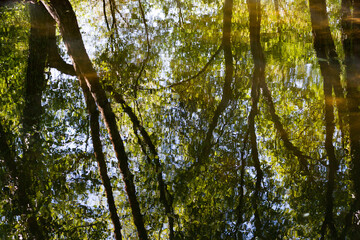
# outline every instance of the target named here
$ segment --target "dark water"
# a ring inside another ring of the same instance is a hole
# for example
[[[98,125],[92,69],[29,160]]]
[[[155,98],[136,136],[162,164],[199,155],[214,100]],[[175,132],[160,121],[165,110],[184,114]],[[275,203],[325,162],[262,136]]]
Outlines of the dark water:
[[[120,2],[106,1],[104,14],[102,2],[72,1],[87,53],[82,52],[77,63],[76,52],[68,49],[78,38],[67,38],[62,30],[45,37],[45,23],[54,24],[44,8],[37,5],[9,5],[0,7],[1,83],[0,182],[4,193],[0,199],[0,234],[1,238],[78,239],[98,239],[113,238],[114,215],[110,216],[109,187],[113,191],[115,207],[122,227],[121,234],[124,239],[137,239],[141,233],[133,199],[137,200],[147,237],[154,239],[360,239],[359,217],[360,201],[360,8],[357,3],[316,0],[302,1],[239,1],[225,0],[225,2],[200,1]],[[73,67],[69,64],[74,58],[78,77],[87,81],[91,74],[79,66],[87,59],[90,54],[94,70],[111,105],[125,150],[120,158],[114,150],[115,142],[102,117],[99,133],[105,161],[102,167],[95,141],[93,117],[97,108],[105,116],[94,85],[87,83],[96,101],[91,106],[91,94],[86,95],[86,83],[80,87]],[[135,195],[130,194],[131,177],[122,178],[124,171],[121,165],[124,158],[128,159],[129,170],[134,177]]]

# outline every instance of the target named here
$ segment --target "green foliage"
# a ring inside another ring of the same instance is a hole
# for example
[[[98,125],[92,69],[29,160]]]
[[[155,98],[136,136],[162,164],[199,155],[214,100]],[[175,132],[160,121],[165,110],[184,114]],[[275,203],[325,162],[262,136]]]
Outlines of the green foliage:
[[[150,239],[167,239],[169,235],[169,219],[162,204],[153,153],[146,147],[140,145],[139,139],[144,141],[121,105],[115,102],[114,94],[121,94],[138,118],[156,148],[163,176],[174,212],[175,239],[250,239],[260,232],[259,239],[318,239],[325,216],[327,199],[326,192],[328,181],[328,155],[325,148],[326,126],[324,119],[324,103],[323,76],[314,50],[309,8],[306,1],[279,1],[278,15],[273,1],[262,1],[261,42],[266,60],[265,81],[271,93],[276,113],[288,136],[290,142],[309,158],[309,170],[306,174],[300,169],[298,157],[285,145],[274,123],[268,101],[261,92],[255,122],[260,165],[264,174],[259,193],[256,187],[256,174],[250,143],[248,119],[252,105],[251,92],[255,61],[251,52],[247,2],[239,1],[234,5],[231,37],[234,71],[231,87],[232,96],[222,111],[218,112],[225,94],[224,88],[225,62],[222,50],[210,60],[222,43],[223,1],[157,1],[141,2],[147,25],[147,37],[143,18],[137,1],[116,3],[115,24],[109,31],[104,20],[101,1],[73,1],[86,45],[105,89],[113,89],[107,92],[130,160],[130,167],[135,179],[137,195]],[[89,119],[83,95],[76,78],[65,75],[48,67],[45,73],[48,83],[42,97],[41,131],[37,150],[39,164],[29,167],[32,178],[30,199],[39,224],[48,239],[113,239],[110,216],[89,133]],[[12,7],[0,7],[0,106],[0,121],[5,130],[8,143],[18,165],[24,154],[22,124],[28,51],[29,20],[27,5],[17,4]],[[335,181],[336,186],[332,195],[334,200],[334,224],[339,232],[343,230],[346,216],[351,209],[353,180],[350,175],[349,130],[340,131],[340,118],[335,116],[336,127],[333,142],[339,165]],[[4,159],[0,159],[0,185],[4,194],[0,194],[0,238],[26,238],[26,220],[31,216],[23,216],[17,204],[16,181],[12,180]],[[101,137],[124,239],[137,239],[137,234],[125,188],[105,125],[101,123]],[[340,34],[340,7],[337,1],[329,1],[330,26],[339,56],[343,58]],[[254,199],[258,193],[257,208],[263,229],[256,229]],[[110,23],[114,22],[110,4],[106,1],[107,18]],[[207,146],[209,146],[208,156],[201,156]],[[210,129],[216,118],[216,127]]]

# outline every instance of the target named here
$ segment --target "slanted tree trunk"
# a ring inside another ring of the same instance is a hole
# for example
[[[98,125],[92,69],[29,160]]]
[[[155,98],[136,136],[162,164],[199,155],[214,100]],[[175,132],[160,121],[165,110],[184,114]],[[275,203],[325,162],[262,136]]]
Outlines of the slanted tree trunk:
[[[90,128],[93,145],[94,149],[95,157],[97,161],[99,169],[100,176],[104,186],[107,199],[107,202],[109,206],[110,216],[114,226],[114,231],[115,239],[122,239],[121,231],[121,227],[120,220],[117,213],[117,209],[114,201],[113,192],[110,180],[107,172],[107,168],[104,154],[102,150],[102,144],[100,138],[99,116],[99,112],[95,102],[84,79],[82,77],[80,80],[80,85],[83,90],[84,95],[89,115],[90,115]],[[59,54],[57,45],[56,41],[55,30],[55,21],[51,17],[48,12],[45,13],[49,15],[54,25],[51,25],[49,40],[48,59],[48,65],[53,68],[55,68],[63,73],[73,76],[77,76],[73,65],[68,64],[63,60]]]
[[[134,130],[135,134],[138,138],[143,152],[148,158],[148,162],[154,165],[157,177],[157,181],[159,185],[160,199],[161,202],[165,208],[165,212],[168,218],[169,224],[169,238],[170,240],[174,239],[174,212],[172,204],[173,197],[167,189],[167,185],[163,178],[163,174],[158,152],[149,135],[145,128],[141,125],[140,121],[132,109],[125,101],[122,95],[114,91],[114,90],[111,86],[107,86],[107,90],[112,93],[112,95],[117,103],[121,104],[124,111],[129,117],[133,125]],[[146,149],[146,145],[150,151],[150,156],[148,155]],[[142,141],[139,135],[138,130],[143,139]]]
[[[122,239],[121,231],[121,227],[120,220],[117,213],[117,209],[115,203],[111,183],[108,175],[106,162],[104,154],[102,150],[102,145],[100,137],[99,116],[99,112],[97,108],[94,100],[84,79],[80,75],[80,85],[83,90],[86,102],[87,107],[90,117],[90,126],[91,134],[95,156],[98,163],[99,170],[102,181],[104,186],[107,199],[107,202],[109,206],[110,216],[114,226],[114,231],[115,239],[118,240]]]
[[[79,78],[83,77],[84,78],[105,122],[112,143],[118,160],[120,170],[122,174],[132,213],[134,222],[140,239],[148,239],[138,200],[136,194],[133,176],[129,168],[128,157],[125,151],[123,143],[119,133],[115,117],[110,104],[107,98],[104,90],[100,84],[98,76],[88,56],[81,37],[75,14],[69,1],[65,0],[52,0],[48,1],[42,1],[59,26],[63,39],[69,55],[73,62],[73,64]]]

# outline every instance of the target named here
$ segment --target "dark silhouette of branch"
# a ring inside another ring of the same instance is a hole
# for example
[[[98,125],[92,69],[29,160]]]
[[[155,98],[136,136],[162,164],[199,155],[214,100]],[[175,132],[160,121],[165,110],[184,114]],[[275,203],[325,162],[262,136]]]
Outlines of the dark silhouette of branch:
[[[355,232],[355,236],[357,236],[360,229],[359,225],[356,222],[356,214],[360,209],[360,184],[359,180],[360,176],[360,126],[359,122],[360,116],[360,86],[359,82],[360,68],[360,25],[359,21],[360,17],[360,6],[358,1],[342,0],[342,20],[341,18],[343,41],[343,47],[345,55],[346,79],[346,99],[348,116],[346,116],[349,129],[350,151],[350,175],[353,185],[354,199],[349,213],[346,218],[346,224],[342,233],[342,237],[345,238],[348,231],[352,231],[351,234]]]
[[[334,107],[328,102],[330,101],[332,102],[333,100],[331,96],[332,91],[331,86],[324,78],[325,105],[325,122],[326,132],[325,147],[329,160],[328,174],[328,178],[326,194],[326,207],[325,218],[321,229],[322,239],[325,239],[326,227],[328,226],[331,232],[332,239],[337,239],[337,232],[334,224],[333,213],[333,194],[335,183],[335,178],[337,167],[337,161],[334,148],[332,141],[333,141],[333,135],[335,127],[334,120]]]
[[[347,91],[348,118],[350,134],[350,143],[352,163],[352,176],[354,180],[354,187],[356,199],[359,203],[357,207],[360,207],[360,184],[358,180],[360,176],[360,126],[359,122],[360,116],[360,94],[359,87],[360,85],[358,79],[360,72],[360,24],[358,20],[360,16],[360,8],[359,3],[353,2],[351,6],[348,6],[353,9],[344,12],[343,23],[344,35],[345,35],[343,43],[345,54],[346,75]],[[347,16],[344,14],[352,14]]]
[[[278,115],[276,113],[270,90],[269,90],[265,81],[264,73],[265,69],[265,61],[262,48],[260,42],[260,23],[261,19],[260,12],[260,8],[253,7],[254,9],[253,18],[251,12],[250,15],[250,19],[254,18],[250,26],[251,49],[254,57],[255,69],[258,68],[258,70],[253,74],[259,74],[258,79],[258,83],[262,90],[264,96],[269,107],[270,113],[275,126],[286,148],[290,150],[294,155],[298,157],[302,169],[307,170],[308,166],[308,161],[306,160],[310,158],[304,154],[296,147],[290,142],[288,135],[283,126]],[[248,5],[251,7],[253,3]]]
[[[344,227],[340,235],[340,237],[339,239],[343,240],[347,239],[346,236],[348,232],[352,225],[353,217],[356,207],[356,203],[357,202],[353,201],[348,212],[345,216],[345,222]]]
[[[112,31],[111,30],[108,20],[106,10],[106,0],[102,0],[103,6],[103,10],[104,18],[108,31]]]
[[[84,77],[84,78],[99,109],[105,122],[112,143],[118,160],[120,170],[123,176],[123,180],[125,184],[125,188],[127,193],[134,222],[138,232],[139,239],[148,239],[147,232],[144,225],[144,221],[141,212],[139,203],[137,199],[133,176],[129,168],[129,160],[117,127],[115,115],[107,98],[106,94],[99,81],[99,78],[88,56],[82,40],[75,14],[69,1],[65,0],[52,0],[48,1],[42,1],[59,26],[66,47],[69,55],[72,59],[75,68],[78,75]]]
[[[276,17],[278,22],[277,23],[278,27],[277,25],[277,30],[280,37],[281,35],[281,24],[282,22],[279,10],[279,0],[274,0],[275,11]]]
[[[178,9],[179,9],[179,24],[180,28],[182,26],[184,21],[183,19],[182,12],[182,8],[180,0],[176,0],[176,4]]]
[[[251,93],[252,105],[248,120],[250,139],[250,146],[252,159],[256,172],[256,179],[255,192],[252,201],[255,214],[255,218],[256,236],[260,236],[261,226],[262,226],[258,210],[259,192],[260,192],[261,184],[263,176],[263,173],[259,159],[258,152],[255,127],[255,117],[258,112],[257,106],[259,98],[260,89],[259,88],[258,81],[255,70],[252,81],[252,88]]]
[[[299,159],[300,165],[303,170],[308,171],[308,161],[306,160],[311,159],[311,158],[300,151],[297,147],[292,144],[289,138],[288,134],[285,130],[280,120],[280,118],[276,113],[270,90],[269,90],[265,81],[266,80],[264,80],[261,85],[262,91],[263,94],[269,107],[270,112],[274,125],[280,136],[283,142],[285,147],[293,153]]]
[[[150,45],[148,29],[147,22],[144,11],[142,5],[141,0],[138,0],[140,12],[143,20],[145,30],[147,46],[147,51],[145,59],[143,60],[141,68],[139,73],[135,81],[134,90],[134,95],[136,99],[139,82],[139,81],[147,63],[149,58],[150,54],[151,45]]]
[[[83,90],[87,105],[88,110],[90,117],[90,125],[91,133],[94,149],[96,159],[98,163],[100,176],[102,180],[105,190],[109,207],[110,214],[114,227],[114,233],[116,239],[121,239],[121,226],[114,200],[113,193],[111,185],[110,180],[107,173],[107,168],[104,155],[102,149],[102,144],[100,139],[99,130],[99,126],[98,119],[99,113],[97,109],[96,104],[84,80],[81,76],[80,84]],[[55,39],[55,25],[52,34],[54,35],[51,39],[51,45],[49,49],[51,57],[49,57],[49,63],[50,67],[53,67],[64,73],[73,76],[77,76],[73,65],[67,64],[61,57],[58,52],[58,48]]]
[[[255,73],[259,71],[255,71],[252,80],[252,84],[251,95],[252,105],[248,120],[250,139],[250,146],[252,159],[254,166],[256,170],[256,181],[255,192],[252,200],[255,213],[255,218],[256,236],[260,236],[261,223],[258,211],[259,191],[260,193],[261,182],[263,177],[263,173],[261,169],[261,165],[259,160],[256,136],[255,125],[255,117],[258,112],[257,106],[259,99],[259,95],[260,91],[258,83],[258,79]],[[254,70],[256,70],[256,66],[255,68]]]
[[[335,96],[336,104],[338,108],[340,124],[340,129],[343,133],[343,125],[345,121],[344,113],[346,112],[346,105],[344,99],[344,91],[342,87],[340,77],[341,73],[341,69],[339,59],[331,33],[329,25],[329,22],[326,10],[326,2],[322,0],[313,0],[309,2],[311,17],[312,29],[314,40],[314,46],[316,53],[318,57],[322,61],[319,61],[320,68],[323,73],[326,74],[326,77],[334,90]]]
[[[59,52],[58,46],[56,41],[55,30],[56,32],[55,22],[51,17],[49,21],[50,22],[49,27],[50,25],[50,33],[48,51],[48,63],[49,67],[54,68],[61,72],[71,76],[76,76],[76,73],[74,68],[73,65],[66,63],[60,55]]]
[[[333,87],[338,98],[344,97],[341,90],[340,77],[341,72],[334,43],[331,35],[328,18],[326,10],[326,2],[323,0],[310,0],[309,3],[314,43],[314,47],[318,58],[323,60],[319,61],[319,63],[324,82],[325,106],[325,124],[326,130],[325,149],[326,149],[329,161],[328,172],[328,179],[326,193],[325,217],[321,229],[321,239],[325,239],[327,226],[330,230],[332,239],[338,239],[337,232],[334,222],[333,215],[333,208],[334,202],[333,193],[335,185],[335,177],[338,166],[338,162],[335,155],[335,150],[333,144],[333,136],[335,128],[334,117],[334,98],[332,94]],[[342,121],[344,120],[342,116],[344,112],[343,108],[343,104],[338,104],[341,127],[342,129]]]
[[[118,33],[117,23],[117,19],[115,14],[116,10],[117,9],[116,4],[114,0],[109,0],[110,6],[110,10],[112,18],[112,24],[111,29],[115,29],[115,32]]]
[[[253,21],[250,26],[251,49],[254,57],[255,69],[258,68],[258,70],[253,74],[258,74],[258,83],[262,90],[264,96],[269,107],[270,112],[274,125],[278,132],[286,148],[290,150],[294,155],[298,157],[301,166],[306,172],[308,168],[308,164],[307,159],[311,158],[304,154],[296,147],[290,142],[288,135],[283,126],[278,115],[276,113],[270,90],[269,90],[265,81],[264,70],[265,72],[265,61],[262,48],[260,42],[260,25],[261,17],[254,12]],[[254,11],[260,12],[261,10],[254,7]],[[252,6],[251,2],[248,6]],[[250,19],[252,15],[250,12]],[[258,26],[255,29],[255,25]]]
[[[95,102],[85,81],[80,74],[80,85],[83,91],[86,102],[87,107],[90,117],[90,126],[91,134],[95,156],[98,163],[100,175],[104,186],[107,199],[107,202],[109,206],[110,216],[114,226],[114,231],[115,239],[119,240],[122,239],[121,231],[121,227],[120,220],[117,213],[117,209],[114,201],[113,192],[110,180],[108,175],[106,162],[104,154],[102,148],[102,143],[100,137],[99,117],[99,113]]]
[[[240,159],[241,164],[240,177],[240,184],[239,189],[240,195],[238,205],[236,209],[237,218],[236,222],[235,231],[235,235],[236,239],[240,239],[237,236],[240,225],[243,223],[242,212],[243,214],[244,190],[244,184],[245,170],[246,164],[245,151],[247,144],[248,146],[249,132],[249,128],[248,128],[245,134],[245,137],[243,141],[243,146],[240,152],[241,156],[241,161]]]
[[[30,234],[28,237],[32,239],[46,239],[46,234],[39,221],[33,201],[32,201],[36,194],[36,187],[40,179],[40,175],[35,175],[33,169],[39,169],[42,164],[42,158],[40,133],[41,127],[40,128],[41,117],[43,110],[41,103],[42,95],[46,85],[46,80],[44,74],[46,63],[51,24],[51,18],[47,13],[45,8],[40,3],[29,4],[31,29],[30,27],[29,48],[29,52],[26,72],[25,85],[24,106],[22,116],[23,150],[23,154],[18,163],[18,187],[17,192],[19,200],[19,204],[20,212],[25,215],[26,227]]]
[[[164,205],[165,211],[169,221],[169,239],[174,239],[174,232],[173,228],[174,224],[174,211],[172,206],[172,202],[173,196],[168,192],[166,183],[163,179],[162,175],[162,171],[161,164],[159,160],[159,155],[157,151],[155,146],[146,130],[141,124],[138,118],[130,106],[127,104],[122,95],[114,91],[114,89],[109,85],[106,90],[112,93],[114,98],[117,103],[121,104],[124,111],[129,117],[133,125],[134,131],[138,139],[143,152],[147,157],[149,163],[154,165],[157,176],[157,180],[159,185],[160,197],[160,202]],[[146,144],[150,150],[151,156],[148,155],[146,150],[145,144]],[[138,134],[138,130],[143,138],[142,140]],[[153,159],[153,161],[150,160]]]
[[[74,68],[72,64],[70,64],[66,63],[59,53],[59,49],[56,40],[56,23],[53,18],[52,19],[48,12],[45,13],[50,16],[49,17],[49,28],[48,51],[48,56],[47,63],[49,67],[54,68],[63,73],[72,76],[76,76],[76,73]]]
[[[125,23],[128,28],[129,24],[125,17],[124,17],[117,7],[115,7],[115,11],[118,13],[121,18]]]
[[[198,73],[191,77],[187,79],[177,83],[171,84],[169,87],[171,88],[185,83],[189,82],[194,79],[198,77],[206,71],[206,70],[209,66],[214,60],[215,58],[220,52],[222,48],[222,45],[220,45],[220,46],[216,51],[210,58],[209,60],[205,65]]]
[[[211,144],[213,136],[213,132],[216,127],[220,116],[225,110],[228,105],[230,100],[232,97],[232,93],[231,84],[233,80],[233,59],[231,47],[231,24],[232,18],[233,0],[225,0],[224,6],[223,33],[222,45],[221,45],[224,52],[225,62],[225,81],[223,87],[223,91],[222,98],[214,113],[214,115],[208,129],[198,161],[198,164],[201,164],[205,162],[209,156],[211,149]],[[216,57],[215,53],[208,63],[207,65]],[[199,72],[197,75],[201,74]],[[222,48],[220,47],[219,50]]]
[[[110,11],[112,19],[112,23],[110,28],[110,26],[107,15],[106,6],[106,0],[104,0],[102,1],[104,18],[106,25],[107,29],[110,33],[110,41],[112,44],[115,40],[115,32],[118,36],[119,35],[118,33],[117,20],[115,12],[117,11],[116,3],[112,0],[109,0]],[[110,46],[113,47],[113,45]]]
[[[253,56],[254,64],[254,68],[253,73],[251,95],[252,105],[248,120],[249,128],[250,139],[251,153],[254,166],[256,170],[256,181],[254,195],[252,199],[252,204],[254,209],[255,227],[255,237],[261,237],[262,224],[261,222],[258,204],[260,199],[261,184],[263,177],[263,172],[261,168],[261,164],[259,160],[256,135],[255,124],[255,116],[257,115],[258,111],[257,105],[259,100],[260,92],[260,83],[264,81],[265,75],[265,61],[260,39],[261,8],[259,0],[248,0],[249,19],[250,29],[250,42],[251,52]]]
[[[337,239],[337,232],[334,224],[333,213],[333,194],[335,183],[335,177],[338,166],[338,162],[336,158],[333,143],[333,136],[335,127],[334,118],[334,112],[332,92],[331,83],[324,77],[324,82],[325,104],[325,122],[326,132],[325,147],[329,159],[328,176],[328,180],[326,194],[326,207],[325,218],[321,229],[322,239],[324,239],[326,231],[326,226],[328,226],[331,232],[332,239]]]
[[[17,166],[15,160],[14,153],[11,148],[8,142],[10,140],[9,139],[8,135],[3,126],[2,123],[4,121],[1,117],[0,120],[0,157],[4,162],[9,171],[9,175],[12,181],[16,184],[18,174],[17,170]]]

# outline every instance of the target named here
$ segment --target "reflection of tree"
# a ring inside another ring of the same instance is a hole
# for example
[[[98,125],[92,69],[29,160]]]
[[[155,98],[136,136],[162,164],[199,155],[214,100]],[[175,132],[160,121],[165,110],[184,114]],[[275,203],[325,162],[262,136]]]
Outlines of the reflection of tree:
[[[256,1],[248,1],[250,32],[250,40],[251,52],[253,56],[254,66],[252,81],[251,94],[252,107],[251,108],[248,119],[251,153],[253,162],[256,172],[256,180],[254,196],[252,200],[253,202],[255,225],[256,228],[255,235],[259,237],[263,236],[263,231],[262,233],[263,226],[261,222],[260,214],[258,209],[261,197],[260,193],[261,189],[261,184],[264,175],[259,158],[259,155],[257,145],[257,138],[255,128],[255,118],[258,112],[258,105],[260,94],[260,89],[261,89],[270,111],[271,118],[278,133],[286,148],[298,158],[300,165],[300,169],[307,172],[308,166],[307,160],[309,157],[304,154],[295,146],[291,142],[288,135],[283,126],[278,115],[276,113],[271,93],[265,81],[265,59],[260,40],[261,12],[261,7],[260,2],[255,0]],[[240,199],[242,202],[242,197]]]
[[[222,43],[215,53],[211,56],[209,60],[202,69],[193,76],[183,81],[173,84],[169,87],[175,87],[179,85],[187,83],[203,74],[214,60],[217,55],[223,50],[225,62],[225,71],[224,84],[222,88],[222,94],[221,99],[213,114],[212,119],[208,122],[210,122],[204,139],[201,144],[201,149],[197,156],[197,160],[194,165],[190,166],[190,170],[194,170],[197,174],[200,169],[201,165],[207,164],[207,159],[209,158],[213,144],[213,134],[218,124],[219,119],[228,106],[233,94],[232,91],[231,86],[233,82],[233,70],[234,72],[231,39],[231,31],[233,4],[232,0],[227,0],[224,2],[223,27],[223,31]]]
[[[98,163],[100,175],[104,186],[110,213],[111,219],[113,223],[114,227],[114,234],[116,239],[121,239],[121,227],[120,220],[118,216],[114,198],[112,188],[108,174],[105,158],[104,154],[102,150],[102,143],[100,139],[99,114],[96,104],[90,92],[88,87],[83,78],[80,82],[81,87],[83,90],[86,103],[87,107],[90,117],[90,127],[94,150],[95,156]],[[63,60],[59,54],[55,36],[55,21],[51,18],[49,19],[50,27],[49,46],[48,50],[49,52],[48,62],[49,66],[55,68],[61,72],[70,75],[75,76],[76,74],[74,67]],[[39,7],[43,7],[42,5]]]
[[[311,19],[314,41],[314,46],[318,58],[323,80],[325,100],[325,124],[326,132],[325,147],[329,161],[328,170],[328,177],[326,193],[326,197],[325,216],[321,230],[322,239],[325,238],[327,226],[330,230],[332,239],[337,239],[337,232],[334,221],[333,215],[334,199],[333,194],[335,186],[335,177],[338,166],[338,162],[335,155],[335,150],[333,144],[333,136],[335,128],[334,115],[334,98],[332,92],[334,91],[336,96],[341,129],[343,129],[342,125],[344,108],[343,103],[343,95],[340,80],[340,66],[334,43],[331,34],[326,9],[326,5],[325,1],[312,0],[309,3],[311,15]]]
[[[280,117],[276,113],[274,104],[272,98],[271,93],[265,81],[265,60],[263,52],[260,41],[260,31],[261,13],[261,9],[257,2],[253,3],[249,2],[249,6],[250,19],[253,19],[250,24],[251,50],[253,55],[255,68],[253,78],[257,80],[252,84],[255,85],[251,88],[255,90],[254,96],[252,96],[253,101],[257,104],[260,93],[260,87],[261,89],[269,108],[272,120],[277,131],[281,139],[284,143],[284,146],[297,157],[298,157],[301,168],[304,170],[308,168],[307,158],[310,158],[300,151],[299,148],[293,145],[290,140],[288,134],[285,130],[280,120]],[[256,109],[254,113],[256,116]]]
[[[359,76],[359,57],[358,59],[359,44],[358,21],[358,13],[357,4],[352,5],[350,1],[342,1],[342,14],[343,46],[345,54],[346,80],[346,95],[347,111],[345,110],[343,90],[340,81],[341,70],[336,51],[334,42],[331,35],[326,9],[326,1],[314,0],[310,2],[311,21],[314,40],[314,44],[324,82],[325,106],[325,121],[326,131],[325,148],[329,159],[327,189],[326,192],[326,208],[325,217],[321,231],[323,239],[326,235],[326,229],[329,228],[333,240],[338,238],[333,216],[334,200],[333,195],[335,184],[335,178],[339,163],[336,158],[333,143],[333,136],[335,127],[334,118],[334,102],[337,105],[340,125],[340,129],[344,131],[343,124],[347,122],[349,129],[350,142],[351,174],[354,186],[355,198],[353,205],[350,208],[350,213],[347,215],[341,238],[345,238],[347,232],[352,224],[355,220],[355,213],[359,207],[359,189],[358,179],[360,175],[360,135],[359,119],[360,115],[359,108],[360,104],[358,76]],[[334,92],[336,98],[332,97]]]
[[[202,145],[202,150],[199,159],[199,163],[206,163],[206,160],[209,156],[211,150],[212,144],[213,133],[217,125],[219,117],[225,110],[228,105],[232,95],[231,85],[233,80],[233,60],[231,46],[231,24],[233,3],[232,0],[226,0],[224,4],[223,34],[222,44],[222,48],[224,53],[225,61],[225,81],[222,89],[223,91],[221,100],[215,111],[212,119],[209,125],[207,133],[204,141]],[[214,58],[215,55],[210,59]]]
[[[114,235],[117,240],[122,239],[121,230],[121,226],[119,217],[117,213],[117,209],[115,203],[111,183],[108,174],[107,167],[104,154],[102,150],[102,143],[100,137],[99,116],[99,112],[93,97],[90,92],[88,87],[83,79],[81,79],[80,84],[83,91],[86,102],[87,107],[90,117],[90,128],[94,151],[95,156],[98,163],[100,175],[106,192],[107,202],[109,206],[110,216],[114,226]],[[79,77],[82,78],[82,76]]]
[[[130,171],[128,163],[128,157],[125,151],[124,146],[117,127],[115,116],[108,101],[104,90],[100,84],[97,74],[86,52],[78,26],[75,14],[72,9],[71,4],[67,1],[55,1],[57,0],[46,3],[46,7],[58,24],[69,54],[72,58],[75,70],[79,76],[80,84],[88,86],[93,97],[104,119],[119,163],[119,167],[122,173],[132,212],[134,222],[137,228],[140,239],[147,239],[147,232],[144,226],[143,216],[142,216],[137,198],[132,174]],[[85,79],[85,83],[81,82]]]
[[[261,184],[263,177],[263,172],[261,168],[261,163],[260,163],[257,145],[257,139],[255,127],[255,118],[258,112],[258,104],[260,93],[260,82],[264,80],[265,65],[265,61],[263,52],[260,41],[261,8],[260,1],[256,0],[249,0],[248,3],[249,14],[250,34],[250,38],[251,52],[253,56],[254,63],[254,67],[252,80],[251,97],[252,105],[250,113],[248,119],[250,139],[251,149],[251,154],[254,166],[256,170],[256,182],[254,195],[252,199],[253,203],[255,222],[255,237],[261,237],[262,233],[261,231],[262,227],[259,210],[260,193],[261,189]]]
[[[30,21],[31,25],[29,41],[29,50],[28,63],[25,81],[25,103],[23,111],[22,121],[24,138],[23,141],[23,156],[17,160],[17,169],[14,178],[18,179],[18,195],[19,209],[20,213],[26,216],[26,226],[30,233],[30,238],[45,239],[44,230],[39,221],[39,217],[36,213],[36,207],[32,200],[36,197],[37,187],[42,180],[41,177],[42,160],[42,143],[40,135],[41,125],[41,121],[43,110],[41,103],[42,94],[46,85],[46,81],[44,75],[45,62],[46,62],[51,22],[46,10],[40,7],[38,3],[30,6]]]
[[[117,103],[121,104],[124,111],[129,117],[133,125],[133,128],[143,152],[147,157],[148,163],[155,166],[156,176],[159,186],[160,200],[164,206],[167,217],[168,215],[169,225],[169,239],[174,239],[174,211],[172,205],[173,197],[167,188],[167,184],[165,182],[163,178],[163,173],[159,158],[159,155],[154,144],[145,128],[141,124],[139,119],[136,115],[132,108],[126,103],[122,95],[114,91],[114,89],[110,86],[106,89],[111,92],[114,98]],[[146,146],[150,149],[150,154],[147,153]],[[138,132],[140,132],[141,138],[138,133]]]
[[[341,4],[342,8],[342,20],[343,47],[345,55],[346,79],[346,100],[348,111],[349,141],[350,139],[350,155],[351,161],[350,165],[351,173],[351,178],[353,183],[354,199],[353,205],[346,221],[345,229],[343,230],[342,237],[345,237],[346,233],[350,228],[351,236],[357,236],[360,230],[357,220],[360,207],[360,184],[359,180],[360,176],[360,98],[360,85],[359,81],[360,71],[360,7],[358,1],[353,1],[343,0]]]
[[[208,62],[204,65],[204,67],[193,76],[187,79],[177,83],[170,85],[170,87],[174,87],[182,84],[187,83],[198,77],[206,71],[210,64],[214,61],[215,57],[219,54],[222,49],[222,45],[223,46],[222,44],[210,58]]]
[[[29,41],[6,45],[7,51],[1,51],[0,67],[13,70],[0,75],[0,100],[6,110],[0,111],[0,184],[5,183],[0,201],[0,215],[5,212],[6,224],[0,223],[0,239],[6,233],[23,237],[42,239],[67,237],[73,239],[104,239],[112,233],[107,230],[112,220],[114,238],[141,238],[200,239],[296,238],[323,238],[356,237],[356,223],[359,206],[358,160],[359,132],[358,59],[357,4],[343,0],[343,43],[345,54],[346,83],[341,82],[341,47],[335,52],[336,37],[332,40],[324,0],[310,0],[310,9],[304,2],[292,1],[286,3],[287,13],[294,13],[301,21],[294,21],[285,14],[284,3],[275,0],[262,7],[259,0],[252,0],[234,5],[232,0],[221,2],[195,2],[201,7],[195,11],[195,3],[163,1],[157,3],[136,1],[121,4],[113,0],[98,1],[92,18],[101,37],[96,44],[94,66],[85,50],[73,10],[68,1],[52,0],[29,6],[24,12],[22,29],[27,29],[29,19],[32,28]],[[55,33],[55,23],[42,8],[43,15],[32,12],[45,4],[59,25],[61,34],[73,64],[68,64],[61,58]],[[41,39],[34,42],[34,18],[44,17]],[[6,31],[10,33],[4,37],[16,39],[19,29],[4,30],[5,23],[0,22],[0,44]],[[72,78],[51,71],[44,76],[47,66],[66,74],[79,77],[80,84],[74,83]],[[90,208],[86,198],[97,194],[101,203]],[[7,54],[17,51],[24,57],[9,62]],[[311,159],[325,154],[329,164]],[[164,15],[158,18],[149,12],[160,9]],[[87,1],[75,1],[73,5],[81,9]],[[87,131],[88,125],[91,131],[92,149],[87,146],[90,135]],[[118,167],[123,174],[123,183],[116,176]],[[104,160],[115,151],[117,159]],[[308,12],[311,16],[313,37],[310,32]],[[125,185],[126,193],[114,194]],[[319,83],[317,65],[323,77]],[[98,122],[101,113],[106,126]],[[23,64],[23,71],[12,66]],[[330,9],[339,5],[329,1]],[[347,155],[347,144],[351,146],[351,154]],[[102,195],[101,180],[107,196]],[[355,200],[350,207],[352,190]],[[111,107],[108,96],[115,101]],[[132,217],[135,224],[124,219]],[[75,131],[75,137],[65,131]],[[342,134],[342,139],[336,137],[338,132]],[[30,9],[30,18],[25,17]],[[353,182],[353,189],[347,190]]]

